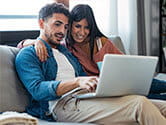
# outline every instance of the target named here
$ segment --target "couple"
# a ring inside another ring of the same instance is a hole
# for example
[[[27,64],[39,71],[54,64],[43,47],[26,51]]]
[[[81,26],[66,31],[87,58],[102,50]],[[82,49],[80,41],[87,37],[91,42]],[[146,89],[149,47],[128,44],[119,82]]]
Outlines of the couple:
[[[134,95],[112,98],[102,98],[87,100],[78,100],[71,95],[86,91],[90,92],[95,90],[97,83],[97,77],[99,73],[95,63],[88,63],[92,61],[101,61],[105,53],[117,53],[122,54],[98,29],[94,20],[93,19],[93,24],[90,19],[94,17],[91,8],[86,5],[79,5],[74,8],[71,13],[71,16],[66,8],[60,4],[53,3],[45,6],[39,11],[39,17],[40,35],[34,44],[36,46],[29,46],[21,49],[17,56],[15,61],[16,69],[21,80],[30,94],[31,103],[27,108],[27,112],[34,116],[38,117],[42,119],[66,122],[90,122],[100,124],[131,124],[137,122],[142,125],[154,125],[158,124],[163,125],[166,123],[166,104],[164,101],[158,102],[153,102],[155,105],[149,100],[146,97]],[[77,58],[75,58],[63,45],[59,44],[67,32],[67,38],[66,45],[69,49]],[[41,57],[40,61],[36,53],[35,47],[38,46],[37,53],[43,55],[43,51],[46,55]],[[97,41],[105,48],[98,48],[98,45],[93,41]],[[71,93],[67,96],[61,96],[69,92]],[[83,67],[79,64],[78,59],[83,66]],[[43,50],[43,43],[46,48]],[[87,75],[96,75],[94,76],[84,76]],[[71,42],[73,41],[77,41],[77,43]],[[101,53],[97,53],[100,49]],[[68,28],[73,30],[67,30]]]

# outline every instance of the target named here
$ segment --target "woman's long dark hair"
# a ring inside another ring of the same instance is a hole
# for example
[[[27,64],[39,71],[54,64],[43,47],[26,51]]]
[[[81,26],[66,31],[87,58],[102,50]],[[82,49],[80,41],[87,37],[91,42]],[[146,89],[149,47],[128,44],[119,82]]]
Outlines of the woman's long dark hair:
[[[78,5],[77,5],[73,8],[71,12],[71,16],[69,20],[69,28],[66,39],[66,43],[67,47],[75,49],[73,47],[73,46],[75,42],[75,41],[72,36],[71,34],[72,26],[73,22],[78,22],[82,20],[82,19],[86,19],[88,23],[88,26],[90,30],[89,36],[88,36],[90,39],[90,45],[89,43],[90,53],[91,59],[93,59],[94,43],[96,37],[103,37],[101,36],[107,37],[102,33],[101,32],[97,26],[94,16],[92,9],[89,5],[84,4],[80,4]]]

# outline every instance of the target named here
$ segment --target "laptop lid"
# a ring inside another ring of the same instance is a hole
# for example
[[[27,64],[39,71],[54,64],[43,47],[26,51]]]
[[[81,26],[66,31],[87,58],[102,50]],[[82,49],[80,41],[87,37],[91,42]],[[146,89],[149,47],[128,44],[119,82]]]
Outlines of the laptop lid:
[[[156,67],[158,59],[158,57],[147,56],[129,55],[106,54],[104,57],[103,63],[99,62],[98,64],[100,71],[99,82],[96,91],[96,96],[100,97],[109,96],[119,96],[133,94],[143,95],[147,95],[149,92],[152,80]]]

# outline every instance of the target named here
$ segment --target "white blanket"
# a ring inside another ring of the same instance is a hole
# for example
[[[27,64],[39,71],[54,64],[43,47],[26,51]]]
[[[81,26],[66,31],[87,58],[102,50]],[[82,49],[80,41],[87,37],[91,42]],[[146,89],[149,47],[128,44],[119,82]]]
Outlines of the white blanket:
[[[38,119],[29,115],[26,113],[11,112],[5,112],[1,114],[0,115],[0,125],[9,125],[7,124],[14,125],[38,125]]]

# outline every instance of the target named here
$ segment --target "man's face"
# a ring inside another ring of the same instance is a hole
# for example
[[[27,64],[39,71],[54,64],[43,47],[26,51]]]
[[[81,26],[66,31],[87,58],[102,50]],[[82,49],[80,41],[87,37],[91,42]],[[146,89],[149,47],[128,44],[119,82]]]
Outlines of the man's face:
[[[43,29],[44,37],[45,37],[47,42],[52,45],[55,46],[58,44],[60,44],[60,43],[66,34],[68,27],[68,17],[67,17],[63,14],[60,13],[56,13],[52,15],[53,16],[47,19],[47,20],[43,22]]]

